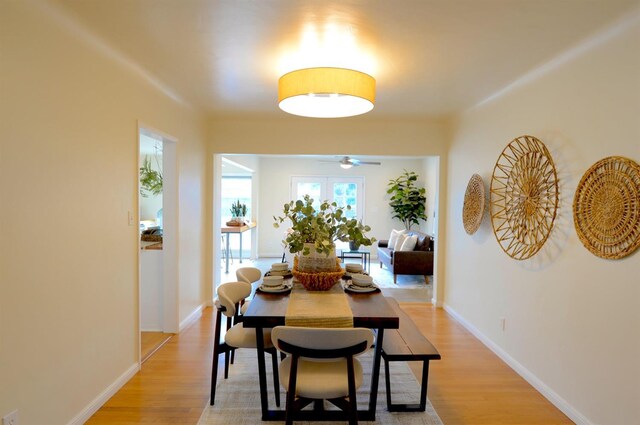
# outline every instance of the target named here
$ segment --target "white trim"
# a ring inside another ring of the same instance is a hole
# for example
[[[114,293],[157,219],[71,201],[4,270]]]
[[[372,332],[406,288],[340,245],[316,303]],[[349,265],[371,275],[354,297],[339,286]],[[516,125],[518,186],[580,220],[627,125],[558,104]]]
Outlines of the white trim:
[[[511,356],[453,309],[445,303],[443,309],[448,313],[501,359],[517,373],[574,422],[578,425],[595,425],[536,376]]]
[[[70,421],[68,425],[82,425],[94,414],[123,386],[140,370],[140,366],[138,362],[136,362],[129,367],[125,372],[110,385],[91,402],[75,417]]]
[[[443,304],[442,302],[438,302],[436,298],[434,297],[432,297],[431,302],[436,308],[443,308]],[[446,310],[446,305],[445,308]]]
[[[183,331],[190,326],[202,316],[202,312],[209,302],[209,300],[199,306],[180,323],[179,328],[179,332]]]

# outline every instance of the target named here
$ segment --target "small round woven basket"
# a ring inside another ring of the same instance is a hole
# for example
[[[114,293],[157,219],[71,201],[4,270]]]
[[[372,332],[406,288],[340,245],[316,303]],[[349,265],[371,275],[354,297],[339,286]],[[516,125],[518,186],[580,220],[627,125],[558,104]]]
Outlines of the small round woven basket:
[[[296,255],[294,258],[294,265],[292,271],[294,278],[303,285],[304,288],[310,291],[327,291],[333,287],[340,280],[344,274],[344,270],[340,266],[339,259],[336,259],[336,267],[334,271],[328,272],[312,272],[314,273],[300,272],[298,269],[298,259]]]
[[[485,210],[485,192],[482,177],[474,173],[468,183],[464,198],[462,215],[463,223],[466,233],[470,235],[474,234],[478,229],[482,221]]]

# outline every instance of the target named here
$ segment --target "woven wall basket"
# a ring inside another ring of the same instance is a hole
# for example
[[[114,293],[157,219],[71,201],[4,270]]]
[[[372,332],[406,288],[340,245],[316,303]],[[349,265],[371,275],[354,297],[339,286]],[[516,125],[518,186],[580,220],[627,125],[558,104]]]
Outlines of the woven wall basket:
[[[640,165],[629,159],[617,156],[613,156],[602,159],[589,168],[580,181],[576,190],[573,206],[574,225],[579,238],[585,247],[595,255],[602,258],[611,259],[617,259],[622,258],[630,254],[640,246]]]
[[[510,142],[500,155],[494,168],[490,189],[490,199],[491,217],[494,234],[503,251],[516,260],[525,260],[536,254],[546,242],[554,223],[558,206],[558,184],[556,170],[551,156],[545,145],[537,138],[525,135],[517,138]]]
[[[485,207],[485,192],[483,180],[478,174],[473,174],[468,183],[465,194],[462,215],[463,224],[467,234],[472,235],[478,230],[483,218]]]

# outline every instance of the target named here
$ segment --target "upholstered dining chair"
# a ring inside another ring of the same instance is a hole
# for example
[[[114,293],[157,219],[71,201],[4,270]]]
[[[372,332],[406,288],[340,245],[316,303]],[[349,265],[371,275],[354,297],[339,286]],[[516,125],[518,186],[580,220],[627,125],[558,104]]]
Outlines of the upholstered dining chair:
[[[245,328],[242,322],[232,324],[233,318],[236,317],[239,301],[247,297],[251,292],[251,286],[245,282],[227,282],[218,287],[215,303],[216,310],[216,318],[214,334],[214,343],[212,367],[210,404],[214,406],[218,370],[219,356],[225,353],[224,379],[227,379],[230,360],[230,352],[239,348],[257,348],[256,333],[255,329]],[[274,388],[276,405],[280,406],[278,364],[277,363],[277,352],[271,341],[271,330],[264,329],[264,339],[265,351],[269,352],[272,357]],[[221,341],[222,325],[222,315],[225,315],[226,329],[223,342]]]
[[[262,273],[260,269],[253,267],[243,267],[236,270],[236,276],[238,281],[245,282],[251,285],[253,283],[259,281],[262,277]],[[249,302],[244,300],[241,303],[241,308],[240,313],[244,314],[249,306]]]
[[[314,328],[280,326],[273,328],[271,335],[274,346],[279,350],[289,355],[282,361],[279,369],[281,382],[287,391],[286,406],[286,425],[292,424],[297,412],[315,400],[327,400],[347,413],[350,425],[357,424],[357,410],[356,389],[361,386],[363,379],[362,367],[356,356],[368,350],[373,345],[374,335],[370,329],[360,328]]]

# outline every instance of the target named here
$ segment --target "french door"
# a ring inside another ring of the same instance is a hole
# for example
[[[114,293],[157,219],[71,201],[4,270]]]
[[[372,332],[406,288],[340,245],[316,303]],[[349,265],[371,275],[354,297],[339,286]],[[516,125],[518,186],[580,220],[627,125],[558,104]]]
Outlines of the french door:
[[[360,220],[364,220],[364,177],[339,177],[317,176],[293,176],[291,179],[291,194],[293,199],[301,199],[308,194],[314,201],[314,207],[318,208],[322,201],[336,202],[339,206],[344,207],[350,204],[351,210],[345,211],[348,218],[356,218]]]

